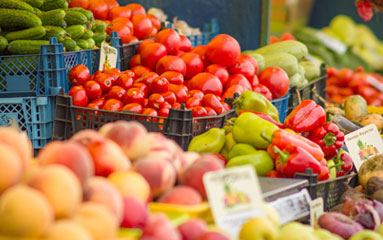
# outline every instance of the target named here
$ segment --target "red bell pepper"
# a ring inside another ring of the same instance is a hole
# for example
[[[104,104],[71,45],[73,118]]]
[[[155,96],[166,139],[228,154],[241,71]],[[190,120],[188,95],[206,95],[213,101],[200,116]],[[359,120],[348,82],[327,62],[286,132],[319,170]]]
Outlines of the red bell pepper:
[[[311,168],[313,172],[319,175],[321,172],[321,163],[318,161],[308,152],[302,147],[288,144],[283,150],[283,152],[276,146],[273,147],[273,151],[278,154],[278,155],[275,161],[277,171],[281,176],[286,177],[293,178],[296,173],[304,173],[306,169]]]
[[[286,118],[284,124],[285,128],[289,128],[293,130],[298,133],[309,132],[313,130],[314,128],[318,127],[323,126],[326,120],[326,115],[325,110],[321,106],[316,104],[313,100],[304,100],[301,104],[296,107]]]
[[[277,122],[270,116],[264,113],[257,112],[253,111],[243,110],[239,113],[239,115],[243,114],[241,113],[250,112],[255,114],[263,119],[272,123],[280,128],[283,128],[283,125]]]
[[[266,177],[273,178],[280,178],[282,177],[277,170],[272,170],[266,174]]]
[[[318,181],[322,181],[327,180],[330,178],[330,171],[327,165],[327,162],[324,158],[321,162],[320,160],[321,170],[321,171],[319,175],[318,176]]]
[[[345,151],[344,150],[340,150],[337,156],[334,160],[336,168],[336,175],[337,177],[346,175],[351,172],[351,171],[353,167],[353,162],[351,156]]]
[[[330,159],[337,155],[339,149],[343,146],[344,140],[344,133],[340,131],[338,126],[336,124],[328,122],[324,125],[320,127],[318,127],[311,131],[308,138],[312,141],[318,144],[322,149],[324,153],[326,159]]]

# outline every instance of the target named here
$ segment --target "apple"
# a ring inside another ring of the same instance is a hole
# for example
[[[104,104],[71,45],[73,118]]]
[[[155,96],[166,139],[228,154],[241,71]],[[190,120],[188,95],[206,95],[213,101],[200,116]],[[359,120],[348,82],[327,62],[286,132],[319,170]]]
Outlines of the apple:
[[[271,222],[268,218],[264,217],[259,217],[257,218],[253,218],[248,221],[243,225],[239,235],[240,240],[276,240],[278,236],[278,227]]]
[[[283,226],[280,230],[280,231],[279,235],[277,239],[280,240],[317,240],[319,239],[315,236],[313,228],[297,222],[290,222]]]
[[[348,239],[351,240],[383,240],[383,237],[378,234],[378,233],[371,230],[364,230],[357,233],[350,238]]]

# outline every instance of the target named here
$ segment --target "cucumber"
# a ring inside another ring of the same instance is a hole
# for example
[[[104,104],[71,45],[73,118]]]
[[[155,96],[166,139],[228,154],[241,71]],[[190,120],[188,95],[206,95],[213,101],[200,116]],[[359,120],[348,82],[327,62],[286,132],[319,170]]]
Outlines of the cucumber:
[[[57,9],[49,11],[45,12],[43,12],[37,16],[41,17],[40,18],[42,22],[42,25],[54,26],[58,26],[63,27],[62,25],[66,15],[65,11],[61,9]]]
[[[82,49],[85,50],[89,49],[89,44],[87,40],[81,39],[77,39],[79,40],[76,40],[77,45]]]
[[[265,63],[265,68],[269,67],[273,67],[273,66],[281,68],[286,72],[288,76],[291,76],[298,72],[298,62],[296,58],[292,55],[284,52],[279,52],[281,53],[276,53],[272,54],[264,55]]]
[[[92,38],[94,34],[92,30],[88,29],[85,29],[85,31],[82,37],[80,38],[83,39],[87,39],[85,40]]]
[[[22,1],[29,4],[30,5],[35,8],[40,8],[43,4],[44,0],[20,0]]]
[[[92,31],[94,32],[101,33],[105,31],[106,27],[107,27],[105,22],[100,20],[96,20],[96,22],[92,27]]]
[[[8,42],[6,38],[1,36],[0,37],[0,53],[3,53],[6,48],[8,44]]]
[[[264,56],[268,54],[281,53],[281,52],[286,53],[288,53],[296,57],[298,61],[302,60],[308,53],[308,50],[306,46],[302,43],[298,41],[292,40],[288,41],[284,41],[265,46],[254,51],[254,53],[260,54]]]
[[[75,51],[77,45],[76,41],[75,41],[69,37],[66,37],[64,40],[63,44],[64,44],[65,49],[67,52],[71,51]]]
[[[74,25],[72,26],[68,26],[70,27],[66,28],[66,32],[70,35],[72,39],[80,39],[83,35],[85,33],[85,29],[87,29],[82,25]]]
[[[88,49],[93,49],[95,46],[95,41],[91,38],[90,38],[86,40],[88,43]]]
[[[37,8],[33,8],[33,13],[35,13],[37,15],[41,14],[43,12],[41,10]]]
[[[66,22],[68,26],[76,25],[80,25],[84,24],[88,22],[88,20],[86,16],[80,12],[72,11],[66,11],[66,14],[64,19]]]
[[[54,26],[44,26],[46,30],[46,34],[44,38],[44,40],[48,40],[53,37],[56,37],[58,41],[58,42],[62,43],[64,40],[67,35],[68,37],[68,35],[64,29],[60,27]]]
[[[27,11],[32,13],[33,11],[33,7],[27,3],[24,2],[19,0],[0,0],[0,8],[10,9],[14,9]]]
[[[86,16],[89,21],[93,21],[94,20],[94,16],[92,12],[88,10],[78,7],[73,7],[75,8],[70,8],[66,10],[68,11],[72,11],[79,12]]]
[[[49,41],[41,40],[17,40],[8,44],[8,48],[7,49],[10,54],[17,55],[36,54],[40,53],[40,49],[41,45],[48,45],[49,43]]]
[[[5,37],[10,42],[16,40],[38,40],[42,38],[46,35],[46,31],[44,27],[40,26],[35,27],[22,30],[8,33]]]
[[[68,2],[65,0],[44,0],[44,2],[42,6],[41,5],[41,10],[46,11],[48,11],[56,9],[67,9],[68,7]]]
[[[38,18],[35,14],[25,11],[21,10],[9,9],[4,9],[0,8],[0,27],[4,29],[11,30],[13,30],[24,29],[42,25],[42,23],[39,17]]]
[[[105,41],[106,37],[107,39],[107,34],[106,32],[102,32],[100,33],[96,32],[93,37],[92,37],[95,42],[95,45],[100,48],[103,41]]]

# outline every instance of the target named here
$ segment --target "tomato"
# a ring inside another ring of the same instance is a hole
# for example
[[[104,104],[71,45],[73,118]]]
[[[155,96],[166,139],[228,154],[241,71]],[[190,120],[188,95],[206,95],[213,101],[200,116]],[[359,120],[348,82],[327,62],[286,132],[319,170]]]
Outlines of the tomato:
[[[128,43],[134,43],[139,42],[139,39],[137,37],[133,36],[132,36],[131,41]]]
[[[204,69],[204,67],[203,62],[201,58],[198,54],[190,52],[189,52],[182,54],[181,58],[185,63],[186,67],[186,71],[185,76],[186,79],[190,79],[197,74],[203,71]]]
[[[280,38],[281,41],[296,40],[294,36],[290,33],[287,32],[283,34],[282,35]]]
[[[88,81],[90,78],[90,72],[88,68],[84,65],[76,65],[70,70],[69,74],[69,78],[70,80],[73,85],[81,85]]]
[[[352,70],[348,68],[345,68],[337,72],[336,76],[338,79],[338,83],[337,85],[341,87],[345,87],[346,86],[351,82],[353,75],[354,74]]]
[[[99,73],[95,79],[96,82],[100,84],[102,92],[102,93],[106,93],[111,89],[112,85],[112,83],[114,80],[113,76],[104,73]]]
[[[202,102],[203,106],[206,107],[210,107],[214,109],[217,114],[220,114],[224,112],[225,110],[222,104],[219,99],[218,99],[216,95],[212,94],[206,94],[203,99]]]
[[[145,100],[144,92],[142,91],[138,88],[132,88],[128,89],[123,97],[123,101],[125,104],[134,103],[138,103],[142,105],[144,105],[144,98]]]
[[[210,107],[205,107],[205,108],[207,112],[207,116],[213,116],[217,115],[216,111],[212,108]]]
[[[353,90],[349,88],[345,87],[347,88],[339,88],[338,90],[338,94],[346,97],[353,95]]]
[[[255,74],[258,74],[259,68],[259,66],[257,60],[253,57],[249,55],[245,54],[241,54],[239,60],[246,60],[253,64],[255,70]]]
[[[128,111],[137,113],[141,114],[143,111],[143,107],[138,103],[129,103],[131,104],[126,104],[122,109],[122,111]]]
[[[204,93],[202,91],[198,90],[190,90],[192,91],[188,91],[188,98],[196,97],[197,98],[201,100],[203,99],[204,95]]]
[[[157,62],[163,57],[167,55],[167,53],[166,49],[164,45],[160,43],[149,43],[144,46],[141,51],[141,64],[145,66],[152,69],[155,69],[156,67]]]
[[[146,11],[144,7],[142,5],[135,3],[130,3],[132,4],[127,4],[125,7],[129,8],[132,12],[132,16],[139,14],[142,15],[146,15]]]
[[[276,43],[280,41],[279,38],[278,38],[275,36],[270,36],[269,43],[272,44]]]
[[[230,77],[229,78],[225,86],[225,89],[227,89],[231,87],[232,86],[237,84],[242,86],[245,90],[252,90],[252,87],[248,80],[242,74],[236,73],[238,74],[235,74]]]
[[[118,17],[114,19],[113,18],[112,24],[119,23],[121,23],[128,27],[131,33],[132,36],[134,33],[134,28],[133,24],[129,18],[123,17]]]
[[[123,104],[120,100],[114,99],[107,99],[103,107],[104,110],[113,111],[120,111],[122,109],[123,105]]]
[[[69,8],[79,7],[85,9],[87,9],[89,5],[89,0],[71,0],[69,3]]]
[[[142,66],[136,66],[131,69],[135,74],[136,78],[138,78],[142,76],[143,74],[148,73],[153,71],[149,68]]]
[[[134,88],[138,88],[143,92],[145,97],[147,97],[149,92],[148,86],[143,83],[134,83],[133,86]]]
[[[180,42],[179,50],[182,51],[186,52],[190,52],[192,49],[192,44],[190,40],[185,36],[183,35],[179,35],[181,41]]]
[[[172,104],[168,103],[165,98],[165,103],[164,101],[161,105],[160,103],[160,108],[164,108],[164,107],[168,108],[172,108]]]
[[[153,93],[155,94],[150,95],[148,99],[148,106],[151,108],[158,110],[160,109],[160,105],[164,103],[165,101],[163,96],[157,93]]]
[[[89,10],[94,13],[93,14],[95,19],[104,20],[106,20],[108,16],[108,6],[104,0],[89,0],[89,4],[88,9]]]
[[[202,72],[194,76],[190,81],[188,85],[189,89],[192,90],[199,90],[203,92],[205,94],[212,93],[219,96],[222,94],[223,88],[220,80],[215,76],[209,73]]]
[[[229,78],[229,73],[227,69],[223,65],[217,64],[212,64],[206,67],[205,72],[210,73],[218,77],[222,84],[224,86]]]
[[[129,43],[130,40],[132,36],[132,34],[129,28],[129,27],[122,23],[118,22],[115,23],[114,22],[111,28],[111,31],[117,32],[117,33],[123,44]]]
[[[190,51],[196,53],[199,55],[200,55],[201,59],[203,60],[204,66],[207,66],[211,64],[207,58],[206,54],[207,46],[205,45],[199,45],[195,47]]]
[[[88,99],[91,100],[98,98],[100,98],[102,93],[101,86],[95,81],[89,81],[84,84],[84,88],[86,92]]]
[[[175,93],[176,97],[178,103],[184,103],[187,99],[187,90],[181,85],[169,84],[169,90]]]
[[[143,111],[142,115],[143,113],[143,115],[154,116],[158,116],[158,114],[156,110],[152,108],[144,108]],[[142,118],[142,120],[157,122],[157,118],[153,118],[153,119],[149,117],[150,118]]]
[[[193,117],[203,117],[207,116],[207,112],[205,108],[201,106],[195,106],[197,107],[193,107],[190,109],[192,112]]]
[[[120,73],[118,69],[116,68],[112,68],[114,69],[107,69],[102,72],[109,75],[112,77],[113,77],[112,85],[116,82],[120,75]]]
[[[227,111],[231,110],[231,109],[230,105],[224,102],[222,102],[222,104],[224,108],[224,112]]]
[[[159,110],[158,111],[158,116],[167,117],[168,117],[170,110],[170,108],[168,107],[163,107]]]
[[[131,14],[132,14],[131,10],[129,8],[123,7],[118,6],[113,8],[109,11],[108,19],[110,20],[114,20],[116,18],[120,17],[129,18],[127,19],[131,18]]]
[[[158,32],[158,30],[153,26],[150,34],[150,38],[155,38]]]
[[[174,104],[175,103],[177,99],[176,100],[176,96],[174,92],[169,91],[161,94],[164,98],[165,101],[170,104]]]
[[[89,105],[88,103],[86,107],[89,108],[96,109],[100,109],[100,107],[94,103],[89,103]]]
[[[337,69],[332,67],[328,67],[326,70],[327,72],[327,77],[330,78],[337,75],[338,71]]]
[[[231,74],[235,74],[239,73],[246,77],[249,81],[252,80],[255,74],[255,69],[252,63],[246,60],[238,60],[234,65],[228,68],[229,73]]]
[[[192,97],[188,99],[187,100],[185,104],[186,108],[189,109],[193,107],[200,106],[202,105],[202,103],[201,99],[200,99],[196,97]]]
[[[161,76],[156,78],[150,83],[149,88],[149,92],[152,93],[164,93],[168,91],[169,91],[169,82],[165,77],[161,77]]]
[[[126,74],[121,74],[117,80],[116,83],[116,85],[121,87],[125,89],[126,90],[132,87],[134,82],[133,78],[130,75]]]
[[[68,95],[72,97],[72,101],[74,106],[84,107],[87,105],[88,99],[85,89],[81,86],[75,86],[71,88],[68,94]]]
[[[142,40],[150,37],[151,35],[152,30],[153,26],[151,20],[147,17],[143,15],[135,15],[132,17],[132,21],[134,28],[134,34],[138,39]]]
[[[186,65],[184,61],[179,57],[175,56],[163,56],[157,63],[156,68],[156,72],[161,75],[163,73],[169,71],[175,71],[181,73],[184,77],[186,73]]]
[[[147,14],[147,17],[151,20],[153,27],[154,27],[159,31],[161,28],[161,23],[159,19],[154,15],[151,14]]]
[[[162,72],[161,76],[166,78],[169,82],[171,84],[176,84],[180,85],[183,84],[184,80],[183,74],[175,71],[167,71],[163,73]]]
[[[174,29],[168,28],[163,30],[158,33],[155,39],[156,42],[161,43],[165,46],[169,55],[175,55],[179,49],[181,42],[180,36],[179,35]]]
[[[224,94],[222,96],[223,99],[228,98],[233,98],[236,93],[239,95],[241,95],[245,90],[246,89],[242,86],[238,84],[235,84],[229,87],[229,88],[225,90]]]
[[[142,75],[140,79],[142,79],[142,82],[148,86],[151,84],[149,83],[152,83],[154,79],[155,79],[160,76],[158,74],[154,72],[149,72],[151,73],[146,73]]]
[[[276,99],[284,96],[288,93],[289,87],[289,80],[288,76],[284,70],[278,67],[268,67],[261,71],[259,75],[258,76],[260,84],[264,85],[269,89],[272,94],[273,99]]]
[[[107,99],[111,99],[113,98],[118,100],[122,100],[123,97],[126,91],[125,89],[119,86],[113,86],[109,92],[107,93],[106,98]]]
[[[254,87],[254,86],[259,84],[259,80],[257,75],[253,75],[255,76],[251,79],[248,79],[250,84],[251,84],[252,87]]]
[[[228,67],[234,65],[239,59],[241,52],[240,46],[238,42],[232,37],[226,34],[220,34],[216,36],[208,43],[206,53],[207,58],[213,63],[221,64]]]
[[[141,62],[141,55],[139,54],[134,55],[130,60],[129,63],[129,67],[132,68],[136,66],[138,66],[142,65]]]
[[[132,77],[134,81],[136,77],[136,76],[134,71],[130,70],[126,70],[126,71],[121,72],[121,74],[126,74]]]
[[[367,102],[370,102],[372,99],[374,95],[378,93],[378,90],[375,88],[371,86],[365,85],[361,85],[363,86],[359,86],[357,92],[359,94],[364,98],[365,98]]]
[[[140,54],[143,48],[147,45],[151,43],[154,43],[155,41],[151,39],[146,39],[142,41],[138,46],[136,52],[138,54]]]
[[[259,85],[254,86],[252,90],[257,93],[263,94],[266,98],[267,100],[271,101],[272,99],[272,94],[269,89],[265,86],[261,84],[257,84]]]
[[[148,107],[148,100],[146,97],[144,100],[143,107],[146,108]]]
[[[180,109],[181,107],[181,103],[177,102],[173,104],[172,107],[172,108],[176,109]]]
[[[97,109],[102,109],[105,103],[105,100],[103,99],[96,99],[92,100],[89,104],[93,104],[99,108]]]

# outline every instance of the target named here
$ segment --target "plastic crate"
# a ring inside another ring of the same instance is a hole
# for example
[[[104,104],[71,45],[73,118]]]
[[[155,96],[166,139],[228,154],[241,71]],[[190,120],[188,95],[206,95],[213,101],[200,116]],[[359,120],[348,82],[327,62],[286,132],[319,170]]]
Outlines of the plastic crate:
[[[52,138],[54,115],[55,97],[22,97],[0,98],[0,126],[9,126],[14,120],[22,131],[26,131],[32,143],[33,148],[36,150],[43,148]]]
[[[123,71],[130,69],[129,63],[131,59],[136,53],[138,46],[141,42],[141,41],[133,43],[121,45],[120,50],[120,70]]]
[[[287,116],[288,110],[288,105],[290,97],[290,93],[287,94],[287,95],[281,98],[272,100],[271,102],[277,109],[279,113],[279,119],[282,124]]]
[[[96,110],[88,108],[72,106],[71,96],[58,95],[56,99],[55,115],[53,139],[58,140],[68,139],[72,135],[77,132],[84,129],[93,129],[98,130],[103,124],[120,120],[133,121],[137,121],[141,123],[146,127],[148,131],[155,132],[162,132],[165,136],[176,141],[183,149],[187,149],[189,143],[193,137],[203,133],[213,127],[222,128],[227,120],[235,116],[235,111],[231,110],[217,116],[213,116],[194,118],[192,116],[192,111],[183,109],[171,109],[168,117],[156,117],[128,112],[115,112],[103,110]]]

